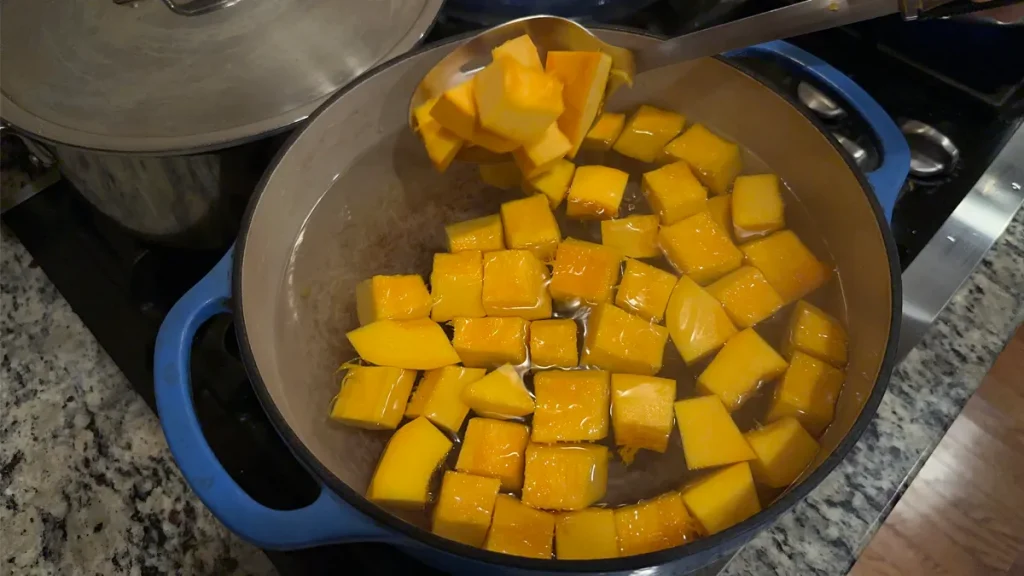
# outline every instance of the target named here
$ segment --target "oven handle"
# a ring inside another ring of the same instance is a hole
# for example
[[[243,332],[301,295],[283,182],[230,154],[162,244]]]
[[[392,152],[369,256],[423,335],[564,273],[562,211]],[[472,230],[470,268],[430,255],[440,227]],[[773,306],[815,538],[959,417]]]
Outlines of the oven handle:
[[[176,303],[162,323],[156,340],[154,377],[157,408],[161,424],[175,461],[192,489],[221,522],[244,539],[262,548],[273,549],[293,549],[349,541],[393,541],[397,536],[353,508],[323,486],[316,501],[303,508],[285,511],[268,508],[254,500],[236,484],[218,460],[204,437],[193,403],[190,370],[191,347],[197,330],[214,315],[230,312],[232,247],[214,268]]]

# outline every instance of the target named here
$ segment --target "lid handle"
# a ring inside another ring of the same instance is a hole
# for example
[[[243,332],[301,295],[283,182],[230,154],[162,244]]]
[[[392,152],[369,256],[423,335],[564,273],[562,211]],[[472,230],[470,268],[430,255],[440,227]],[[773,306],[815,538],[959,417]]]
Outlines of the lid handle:
[[[179,2],[175,0],[162,0],[165,5],[177,14],[187,16],[194,16],[208,13],[231,6],[242,0],[193,0],[186,2]],[[113,0],[115,4],[134,4],[139,0]]]

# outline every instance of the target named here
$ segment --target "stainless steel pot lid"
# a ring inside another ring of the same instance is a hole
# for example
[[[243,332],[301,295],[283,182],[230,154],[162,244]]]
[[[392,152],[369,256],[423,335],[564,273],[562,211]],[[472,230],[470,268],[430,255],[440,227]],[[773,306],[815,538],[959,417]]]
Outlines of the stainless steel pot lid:
[[[413,47],[431,26],[444,0],[139,0],[120,4],[112,0],[4,0],[0,5],[0,112],[5,120],[26,131],[52,141],[94,149],[130,152],[189,152],[226,146],[286,127],[306,117],[332,93],[364,71]]]

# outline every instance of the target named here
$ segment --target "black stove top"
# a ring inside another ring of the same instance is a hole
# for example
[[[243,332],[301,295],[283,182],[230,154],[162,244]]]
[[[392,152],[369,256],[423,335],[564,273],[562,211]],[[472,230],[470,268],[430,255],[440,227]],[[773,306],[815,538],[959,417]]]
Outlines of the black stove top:
[[[792,41],[837,67],[866,89],[899,124],[908,119],[926,123],[946,135],[959,149],[959,159],[950,172],[930,177],[910,177],[897,203],[892,224],[904,270],[967,193],[1021,120],[1024,62],[1007,55],[1024,53],[1023,38],[995,28],[978,29],[942,22],[905,24],[892,18],[798,38]],[[152,371],[154,339],[166,311],[222,256],[224,250],[202,251],[157,247],[135,238],[92,208],[68,183],[62,181],[5,213],[3,218],[154,411]],[[291,455],[270,424],[252,390],[240,361],[230,316],[218,316],[202,328],[193,346],[192,365],[195,404],[209,443],[233,478],[255,499],[273,508],[292,509],[311,503],[319,487]],[[340,566],[354,571],[433,573],[389,545],[353,543],[292,552],[267,552],[282,574],[336,573]],[[694,15],[672,0],[663,0],[626,22],[663,35],[694,26]],[[778,88],[794,92],[801,79],[771,62],[747,62]],[[828,126],[864,147],[870,161],[876,147],[855,116]],[[430,36],[435,39],[468,30],[466,25],[442,17]]]

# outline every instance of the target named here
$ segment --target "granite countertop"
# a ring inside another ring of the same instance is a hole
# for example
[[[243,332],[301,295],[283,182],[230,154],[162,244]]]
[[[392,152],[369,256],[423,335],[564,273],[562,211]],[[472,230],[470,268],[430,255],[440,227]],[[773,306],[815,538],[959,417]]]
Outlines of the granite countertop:
[[[0,539],[4,543],[0,574],[33,572],[43,574],[274,573],[264,554],[239,540],[222,527],[190,491],[173,463],[157,420],[14,236],[4,229],[0,254],[0,338],[3,354],[0,370]],[[978,385],[1024,316],[1024,214],[1022,210],[920,343],[897,368],[877,415],[847,459],[805,500],[740,551],[724,570],[727,575],[845,574]]]

